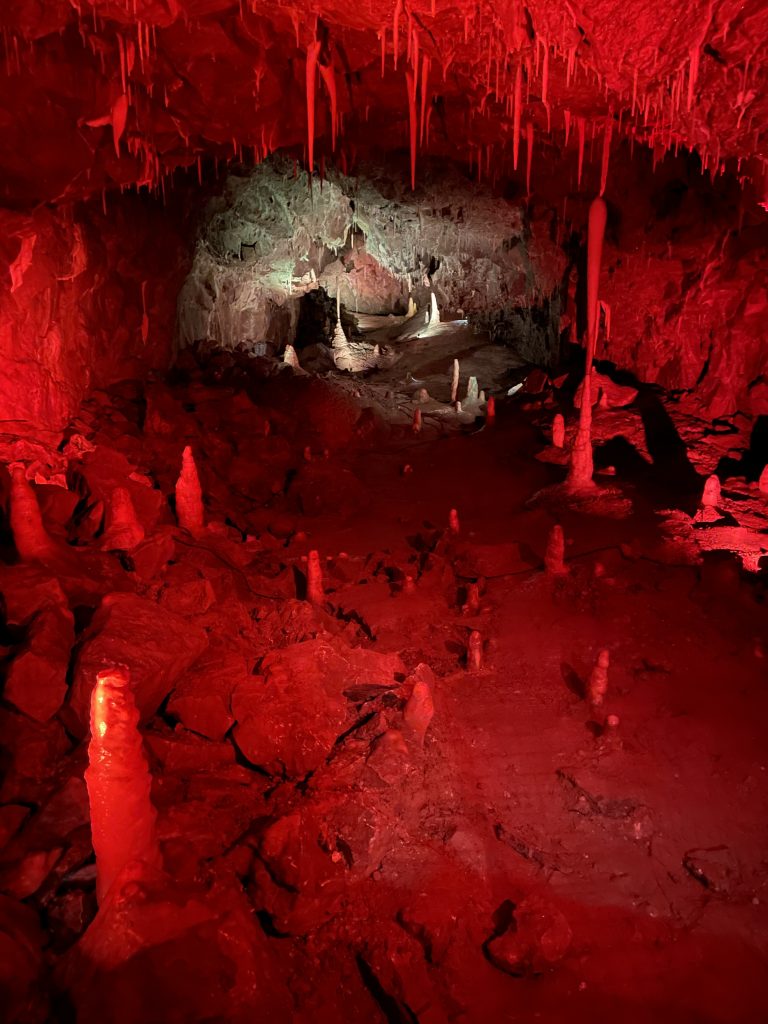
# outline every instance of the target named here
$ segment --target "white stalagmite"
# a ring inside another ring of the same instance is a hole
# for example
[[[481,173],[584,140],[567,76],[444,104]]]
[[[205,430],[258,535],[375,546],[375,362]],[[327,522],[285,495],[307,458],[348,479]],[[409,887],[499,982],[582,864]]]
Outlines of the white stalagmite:
[[[299,360],[295,348],[290,343],[286,345],[283,356],[283,363],[294,368],[300,368]]]
[[[408,307],[406,315],[406,320],[411,318],[417,313],[417,308],[412,296],[409,295],[408,303]]]
[[[475,376],[469,376],[467,390],[465,401],[466,405],[475,404],[479,401],[479,390],[478,381]]]
[[[451,402],[454,403],[457,401],[459,381],[460,369],[458,359],[453,360],[452,374],[451,397]]]
[[[431,292],[431,300],[429,319],[429,325],[432,326],[440,324],[440,315],[435,294],[434,292]]]

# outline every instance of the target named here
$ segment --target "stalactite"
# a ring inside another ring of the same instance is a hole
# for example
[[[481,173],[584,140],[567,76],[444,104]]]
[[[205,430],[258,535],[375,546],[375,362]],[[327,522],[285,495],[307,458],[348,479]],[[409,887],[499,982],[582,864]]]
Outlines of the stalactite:
[[[428,90],[427,89],[430,66],[430,60],[428,56],[424,55],[422,61],[421,84],[421,103],[420,122],[419,143],[423,148],[425,140],[426,110]]]
[[[101,904],[124,868],[136,861],[151,868],[162,867],[156,833],[156,814],[150,798],[151,779],[138,727],[138,715],[127,668],[115,666],[98,673],[92,694],[90,715],[91,737],[88,752],[89,765],[85,773],[90,809],[90,827],[96,862],[96,895]]]
[[[577,185],[580,189],[582,177],[584,152],[585,136],[585,119],[582,115],[577,118],[578,142],[578,162]]]
[[[397,70],[398,62],[399,38],[399,24],[402,7],[402,0],[396,0],[396,2],[393,14],[393,41],[394,63],[394,69]]]
[[[522,65],[518,62],[515,75],[514,96],[513,133],[513,169],[517,172],[519,155],[520,131],[522,99]]]
[[[319,64],[319,69],[329,95],[331,111],[332,151],[336,150],[338,123],[337,96],[337,91],[335,73],[332,65],[325,65]]]
[[[320,41],[314,41],[307,47],[306,73],[307,138],[308,166],[308,175],[311,183],[314,168],[315,106],[315,97],[316,69],[321,45]]]
[[[416,168],[417,130],[417,107],[416,100],[417,84],[415,72],[405,71],[408,97],[409,123],[410,164],[411,178],[411,187],[415,192]]]
[[[601,181],[599,195],[604,196],[607,183],[611,139],[613,127],[613,108],[611,108],[605,123],[601,168]]]
[[[527,145],[526,150],[526,193],[530,198],[531,192],[531,174],[534,136],[533,123],[529,121],[526,125],[526,141]]]
[[[564,111],[565,139],[564,144],[567,148],[569,139],[571,126],[571,114],[570,110],[566,109]]]
[[[308,555],[307,564],[307,586],[306,595],[307,601],[315,605],[322,605],[325,599],[322,568],[318,550],[311,550]]]

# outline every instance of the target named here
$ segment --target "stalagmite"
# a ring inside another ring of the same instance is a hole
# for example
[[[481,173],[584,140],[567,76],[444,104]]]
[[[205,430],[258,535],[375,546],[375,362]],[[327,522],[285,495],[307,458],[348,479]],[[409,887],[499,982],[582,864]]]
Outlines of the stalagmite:
[[[459,361],[454,358],[452,368],[451,400],[452,404],[457,401],[459,383],[460,373]]]
[[[406,315],[406,320],[411,318],[417,313],[417,308],[413,297],[409,295],[407,312]]]
[[[85,776],[90,808],[90,823],[93,847],[96,859],[96,895],[101,904],[124,867],[137,862],[156,869],[162,866],[156,834],[156,814],[150,798],[151,779],[138,726],[139,717],[132,691],[128,669],[116,665],[98,673],[92,694],[90,715],[91,737],[88,749],[89,764]]]
[[[465,404],[476,404],[479,400],[479,387],[477,377],[471,375],[468,379],[467,391],[465,398]]]
[[[480,610],[480,595],[478,583],[472,583],[467,586],[466,601],[462,610],[469,615],[476,615]]]
[[[587,698],[592,708],[598,708],[602,706],[607,691],[608,679],[608,671],[610,660],[610,655],[608,649],[602,649],[599,654],[598,659],[590,674],[587,686]]]
[[[286,345],[283,355],[283,363],[294,368],[300,368],[299,358],[294,347],[290,343]]]
[[[423,746],[426,732],[434,716],[434,703],[430,686],[424,679],[417,679],[414,684],[413,689],[404,709],[404,721],[416,738],[419,746]]]
[[[701,500],[701,506],[705,508],[713,508],[719,505],[721,498],[721,487],[719,478],[713,474],[708,477],[705,483]]]
[[[176,505],[176,516],[180,527],[188,531],[194,536],[200,534],[204,527],[204,516],[201,486],[191,447],[187,446],[183,451],[181,471],[175,487]]]
[[[440,315],[436,297],[434,292],[431,292],[430,302],[429,326],[440,325]]]
[[[36,495],[27,479],[24,467],[20,465],[14,465],[11,469],[11,479],[9,505],[10,524],[17,552],[22,560],[35,560],[50,557],[55,551],[54,545],[44,526]]]
[[[473,630],[470,635],[467,656],[467,666],[470,671],[476,671],[482,669],[483,653],[483,646],[482,637],[478,630]]]
[[[419,434],[422,429],[422,414],[421,409],[417,407],[413,412],[412,431],[415,434]]]
[[[565,422],[562,414],[558,413],[553,417],[552,432],[552,444],[554,447],[563,448],[565,443]]]
[[[495,404],[495,398],[491,396],[487,399],[485,416],[486,424],[491,425],[495,422],[496,413]]]
[[[129,491],[124,488],[115,488],[112,492],[107,508],[105,529],[102,541],[102,548],[106,550],[117,550],[130,551],[143,541],[145,534],[144,528],[138,520]]]
[[[307,579],[306,598],[310,603],[321,606],[324,602],[324,592],[322,568],[318,550],[312,550],[308,553],[307,564]]]
[[[450,510],[449,517],[449,529],[454,534],[458,534],[460,531],[460,525],[458,511],[454,508]]]
[[[549,575],[559,576],[567,574],[568,570],[565,564],[564,558],[565,552],[565,541],[562,526],[555,524],[552,528],[549,535],[544,560],[546,572]]]
[[[588,238],[587,309],[588,326],[585,359],[585,368],[578,429],[571,454],[568,482],[569,489],[576,491],[595,487],[592,479],[593,467],[591,434],[592,408],[591,392],[592,366],[596,342],[598,307],[598,291],[602,250],[607,214],[606,202],[601,198],[597,198],[591,204],[589,218]]]

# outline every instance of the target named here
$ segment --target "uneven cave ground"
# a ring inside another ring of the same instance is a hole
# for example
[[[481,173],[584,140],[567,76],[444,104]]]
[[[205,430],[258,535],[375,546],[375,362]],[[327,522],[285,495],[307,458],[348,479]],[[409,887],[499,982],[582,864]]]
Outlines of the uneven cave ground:
[[[147,537],[132,553],[99,551],[100,515],[72,489],[38,488],[46,524],[61,547],[40,565],[15,562],[7,529],[0,585],[5,598],[5,665],[31,644],[27,621],[42,610],[73,609],[74,648],[53,639],[37,653],[51,673],[37,672],[40,702],[62,703],[44,682],[69,662],[67,703],[48,721],[0,708],[4,777],[0,794],[3,977],[6,1019],[150,1021],[759,1021],[766,1005],[765,580],[722,552],[694,560],[664,535],[659,509],[697,505],[685,473],[672,486],[626,469],[606,479],[634,502],[629,517],[595,517],[531,498],[563,478],[563,467],[541,461],[557,399],[549,386],[498,401],[496,423],[426,420],[420,435],[410,432],[407,394],[383,380],[311,375],[223,354],[198,362],[189,353],[167,378],[117,384],[88,398],[67,434],[79,453],[80,493],[94,497],[128,485]],[[163,858],[97,912],[84,771],[88,733],[83,679],[104,656],[132,668]],[[205,498],[206,529],[196,538],[177,528],[170,501],[182,447],[193,447]],[[611,651],[605,707],[595,712],[585,699],[586,682],[601,650]],[[435,707],[423,738],[407,707],[418,679],[428,681]],[[553,524],[565,532],[567,575],[552,577],[542,563]],[[325,594],[320,605],[305,600],[308,551],[321,554]],[[624,428],[626,409],[602,412],[605,436]],[[482,636],[482,667],[466,662],[471,632]],[[433,362],[448,386],[450,361],[442,350]],[[479,609],[465,608],[470,585],[479,586]],[[451,508],[459,513],[459,533],[447,528]]]

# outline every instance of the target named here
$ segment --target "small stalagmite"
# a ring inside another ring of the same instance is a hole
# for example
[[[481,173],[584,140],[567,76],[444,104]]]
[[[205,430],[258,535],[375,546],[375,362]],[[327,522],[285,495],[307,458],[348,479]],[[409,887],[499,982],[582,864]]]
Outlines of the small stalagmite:
[[[422,429],[422,414],[421,409],[417,407],[413,412],[412,427],[412,432],[415,434],[419,434]]]
[[[124,488],[115,488],[112,492],[106,513],[105,531],[102,540],[102,549],[110,551],[129,551],[135,548],[144,540],[145,531],[138,519],[128,490]]]
[[[768,464],[766,464],[761,473],[758,482],[758,489],[761,494],[768,495]]]
[[[471,375],[468,380],[467,391],[465,398],[466,405],[478,403],[479,399],[479,387],[477,377]]]
[[[23,466],[17,464],[11,468],[10,503],[10,523],[17,552],[23,561],[48,558],[54,551],[54,544],[45,529],[35,493],[27,479]]]
[[[480,609],[480,595],[478,583],[472,583],[467,586],[466,600],[462,610],[469,615],[475,615],[479,613]]]
[[[701,506],[705,508],[713,508],[719,505],[721,498],[721,487],[719,478],[713,474],[708,477],[705,483],[701,500]]]
[[[458,359],[454,359],[452,366],[451,398],[451,402],[455,404],[457,401],[460,373],[460,368]]]
[[[404,719],[407,726],[412,732],[421,747],[424,743],[425,735],[434,715],[434,703],[430,686],[424,679],[417,679],[404,710]]]
[[[608,649],[602,649],[599,654],[597,661],[590,675],[587,686],[587,697],[590,704],[593,708],[598,708],[603,705],[608,683],[608,670],[610,662],[610,655]]]
[[[477,671],[482,668],[483,656],[483,644],[482,637],[479,631],[473,630],[470,635],[469,640],[467,656],[467,666],[470,671]]]
[[[300,368],[300,365],[297,353],[293,345],[289,343],[286,345],[283,356],[283,363],[296,369]]]
[[[436,297],[432,291],[430,298],[429,326],[440,325],[440,315]]]
[[[562,414],[558,413],[553,417],[552,430],[552,446],[559,448],[563,448],[565,444],[565,422]]]
[[[485,416],[486,424],[493,425],[496,417],[495,400],[493,396],[487,398]]]
[[[565,564],[565,540],[562,526],[554,524],[549,534],[544,560],[546,573],[553,576],[562,576],[567,574],[568,570]]]
[[[452,533],[457,534],[460,532],[460,524],[458,512],[454,507],[449,513],[449,528]]]
[[[204,518],[201,486],[191,447],[187,446],[183,451],[181,472],[177,481],[175,490],[176,498],[176,515],[179,526],[195,536],[200,534],[204,527]]]
[[[309,602],[316,605],[321,605],[324,601],[324,593],[323,576],[319,553],[317,550],[311,550],[308,555],[307,566],[307,582],[306,597]]]
[[[137,861],[153,868],[162,866],[156,834],[156,814],[150,798],[151,779],[138,726],[138,714],[127,668],[116,666],[98,672],[91,699],[91,736],[88,752],[89,765],[85,773],[90,809],[91,830],[96,862],[96,893],[101,904],[113,883],[126,866]]]

